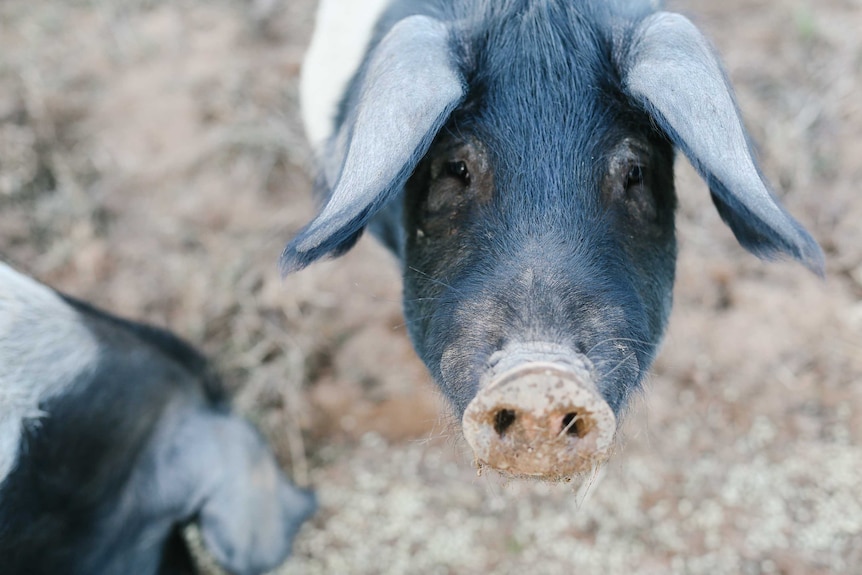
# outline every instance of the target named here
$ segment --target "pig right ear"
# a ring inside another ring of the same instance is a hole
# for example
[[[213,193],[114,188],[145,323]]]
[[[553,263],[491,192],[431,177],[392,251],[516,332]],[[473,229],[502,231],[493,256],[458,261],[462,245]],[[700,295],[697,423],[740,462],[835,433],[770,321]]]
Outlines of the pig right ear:
[[[823,255],[817,243],[771,194],[755,160],[729,84],[707,41],[691,22],[679,14],[659,12],[646,18],[619,44],[623,86],[629,97],[645,109],[678,148],[682,150],[709,185],[713,200],[722,218],[745,248],[761,257],[768,258],[784,255],[795,258],[817,274],[823,274]]]
[[[401,190],[452,111],[465,97],[465,83],[452,55],[447,27],[439,21],[425,16],[411,16],[397,23],[370,54],[346,103],[347,116],[328,146],[325,171],[326,183],[331,191],[328,201],[319,215],[288,244],[281,256],[280,265],[283,275],[298,270],[326,255],[340,255],[353,245],[370,219]]]

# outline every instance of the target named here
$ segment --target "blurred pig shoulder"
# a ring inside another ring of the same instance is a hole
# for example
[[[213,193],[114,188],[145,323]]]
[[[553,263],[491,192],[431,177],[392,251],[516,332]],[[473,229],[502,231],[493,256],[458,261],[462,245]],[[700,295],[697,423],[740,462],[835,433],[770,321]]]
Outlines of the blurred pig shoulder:
[[[67,391],[77,381],[82,381],[80,375],[98,362],[99,346],[97,339],[85,326],[79,314],[54,291],[0,262],[0,485],[12,469],[18,456],[22,425],[26,419],[42,417],[39,405]]]

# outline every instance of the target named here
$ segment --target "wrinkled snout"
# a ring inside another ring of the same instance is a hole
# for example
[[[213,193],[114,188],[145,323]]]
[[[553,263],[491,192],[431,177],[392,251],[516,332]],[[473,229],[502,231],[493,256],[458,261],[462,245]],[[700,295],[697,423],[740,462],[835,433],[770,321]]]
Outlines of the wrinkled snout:
[[[560,480],[588,471],[595,465],[604,462],[609,456],[616,428],[616,419],[612,409],[600,394],[588,373],[566,365],[542,362],[527,362],[519,365],[496,377],[478,393],[468,406],[463,417],[463,430],[478,463],[510,475],[530,476],[546,480]]]

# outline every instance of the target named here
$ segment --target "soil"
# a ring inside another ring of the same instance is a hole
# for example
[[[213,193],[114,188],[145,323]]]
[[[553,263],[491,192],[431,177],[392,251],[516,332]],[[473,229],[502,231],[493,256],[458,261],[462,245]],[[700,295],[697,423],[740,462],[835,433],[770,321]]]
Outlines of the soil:
[[[862,224],[862,34],[861,0],[730,0],[712,3],[672,1],[670,7],[688,14],[711,38],[722,55],[774,191],[822,244],[827,259],[825,280],[792,263],[762,263],[740,248],[712,208],[704,185],[683,158],[678,161],[680,255],[674,309],[666,342],[642,394],[634,400],[610,463],[579,485],[505,481],[488,473],[478,476],[460,432],[406,337],[400,306],[400,281],[394,260],[369,237],[344,257],[281,280],[275,264],[283,244],[313,215],[309,153],[297,116],[297,80],[315,9],[312,0],[128,0],[112,3],[90,0],[4,0],[0,5],[0,257],[45,282],[117,313],[168,327],[208,352],[235,394],[235,405],[263,430],[294,481],[317,489],[322,509],[297,538],[294,556],[276,573],[421,574],[619,573],[796,574],[858,573],[862,560]]]

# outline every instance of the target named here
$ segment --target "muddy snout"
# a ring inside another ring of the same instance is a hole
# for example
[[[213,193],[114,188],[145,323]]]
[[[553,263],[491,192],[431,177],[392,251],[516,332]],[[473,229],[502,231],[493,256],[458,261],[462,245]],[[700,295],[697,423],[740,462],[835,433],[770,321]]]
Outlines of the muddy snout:
[[[556,364],[531,362],[520,365],[498,376],[481,389],[468,406],[463,417],[463,430],[478,463],[509,475],[529,476],[547,480],[560,480],[588,471],[595,465],[605,461],[609,456],[616,428],[616,420],[613,411],[598,391],[587,373]]]

